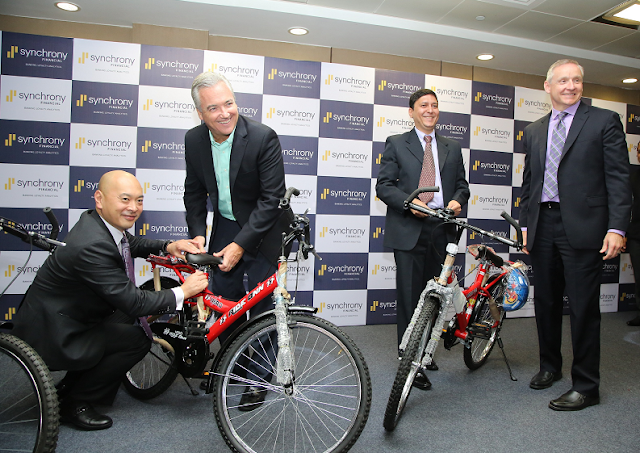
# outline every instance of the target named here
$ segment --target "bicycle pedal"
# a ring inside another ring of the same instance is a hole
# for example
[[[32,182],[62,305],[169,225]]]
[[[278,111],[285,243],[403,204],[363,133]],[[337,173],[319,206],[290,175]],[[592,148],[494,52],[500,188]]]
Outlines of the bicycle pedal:
[[[468,331],[473,337],[477,337],[485,339],[490,339],[491,333],[491,326],[481,323],[474,323],[469,326]]]
[[[206,322],[192,321],[188,321],[186,324],[186,335],[188,339],[203,339],[207,335],[209,330],[206,326]]]

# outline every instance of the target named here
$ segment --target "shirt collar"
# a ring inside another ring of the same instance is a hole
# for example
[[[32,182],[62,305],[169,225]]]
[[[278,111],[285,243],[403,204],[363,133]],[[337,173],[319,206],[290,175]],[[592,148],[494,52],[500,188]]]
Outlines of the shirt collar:
[[[214,146],[217,148],[227,145],[231,146],[233,142],[235,131],[237,127],[237,125],[229,136],[227,140],[226,140],[221,143],[216,142],[210,130],[208,130],[209,135],[212,146]]]
[[[432,137],[432,143],[436,140],[435,133],[435,128],[430,134],[426,134],[418,129],[419,128],[414,128],[416,132],[421,143],[424,144],[424,137],[428,135]]]
[[[99,215],[101,219],[111,234],[116,245],[119,246],[122,239],[124,237],[124,233],[117,229],[107,222]]]
[[[556,110],[555,108],[552,108],[552,114],[551,116],[552,120],[557,120],[558,115],[563,112],[565,112],[569,115],[574,116],[581,102],[581,100],[580,100],[574,104],[563,111]]]

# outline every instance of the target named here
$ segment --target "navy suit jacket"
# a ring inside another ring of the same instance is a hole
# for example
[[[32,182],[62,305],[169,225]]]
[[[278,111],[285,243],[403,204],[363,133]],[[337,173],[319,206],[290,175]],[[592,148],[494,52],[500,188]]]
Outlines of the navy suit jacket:
[[[404,201],[418,186],[423,163],[424,149],[415,130],[415,128],[405,133],[388,137],[382,158],[376,186],[377,196],[388,206],[385,223],[384,246],[400,250],[412,250],[418,241],[422,226],[422,221],[403,208]],[[459,143],[436,134],[440,175],[442,183],[441,189],[443,196],[445,207],[450,200],[456,200],[462,207],[466,204],[470,195],[469,187],[465,177],[465,170]]]
[[[624,131],[617,113],[582,103],[579,106],[567,135],[558,170],[558,186],[562,222],[570,245],[575,249],[600,249],[608,229],[626,230],[629,223],[631,203],[631,193],[629,175],[629,160]],[[530,251],[535,245],[536,230],[539,216],[547,148],[547,138],[550,117],[551,113],[526,127],[524,132],[523,141],[526,154],[520,205],[520,225],[527,228],[527,247]]]
[[[269,127],[239,115],[232,145],[230,161],[230,184],[233,214],[242,229],[233,240],[248,253],[254,256],[259,249],[270,259],[277,258],[281,242],[281,229],[273,228],[283,212],[278,209],[279,202],[285,193],[285,178],[281,147],[277,134]],[[214,168],[209,132],[205,123],[186,132],[185,141],[186,174],[184,200],[187,223],[191,237],[206,236],[207,196],[212,203],[214,215],[214,232],[219,214],[218,205],[218,190]],[[210,254],[219,251],[209,249]]]
[[[175,312],[176,306],[175,295],[170,289],[157,292],[140,290],[128,278],[122,258],[110,232],[96,211],[90,210],[83,213],[78,221],[65,238],[66,247],[58,247],[39,270],[20,307],[15,319],[13,333],[27,342],[41,355],[47,365],[54,370],[83,370],[93,367],[103,356],[108,339],[103,330],[104,321],[117,309],[132,317]],[[146,257],[151,253],[158,254],[165,242],[136,237],[126,233],[130,244],[132,257]]]

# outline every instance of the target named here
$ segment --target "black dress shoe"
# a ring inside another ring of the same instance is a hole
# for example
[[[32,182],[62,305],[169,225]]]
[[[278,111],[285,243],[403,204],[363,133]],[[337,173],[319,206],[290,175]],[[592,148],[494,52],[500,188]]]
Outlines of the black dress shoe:
[[[412,386],[422,390],[429,390],[432,386],[431,382],[430,381],[424,373],[423,371],[419,370],[416,375],[413,382]]]
[[[576,391],[571,390],[554,400],[550,401],[549,408],[558,411],[578,411],[590,406],[599,404],[599,396],[592,396],[584,395]]]
[[[238,410],[243,411],[251,411],[257,408],[262,405],[265,399],[268,390],[253,386],[246,386],[239,405]]]
[[[627,325],[632,326],[640,326],[640,315],[639,315],[634,318],[634,319],[627,321]]]
[[[92,405],[86,402],[71,400],[68,397],[61,406],[60,414],[62,422],[71,424],[82,430],[100,430],[110,428],[113,423],[111,418],[105,415],[100,414],[94,409]]]
[[[538,390],[548,388],[552,386],[553,382],[560,380],[562,377],[562,373],[554,373],[547,371],[540,371],[531,379],[530,384],[530,388]]]

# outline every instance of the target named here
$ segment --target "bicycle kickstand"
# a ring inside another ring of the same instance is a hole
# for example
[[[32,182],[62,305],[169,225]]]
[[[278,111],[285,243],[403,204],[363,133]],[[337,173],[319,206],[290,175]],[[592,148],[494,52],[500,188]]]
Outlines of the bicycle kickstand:
[[[513,381],[517,381],[517,378],[514,376],[505,352],[502,340],[499,334],[497,336],[497,341],[502,353],[507,367],[510,375],[510,379]]]
[[[193,388],[193,387],[187,378],[181,374],[180,375],[183,379],[189,388],[192,395],[194,396],[198,396],[199,394],[199,392]]]

